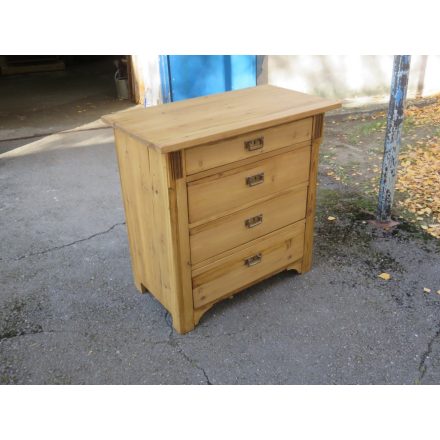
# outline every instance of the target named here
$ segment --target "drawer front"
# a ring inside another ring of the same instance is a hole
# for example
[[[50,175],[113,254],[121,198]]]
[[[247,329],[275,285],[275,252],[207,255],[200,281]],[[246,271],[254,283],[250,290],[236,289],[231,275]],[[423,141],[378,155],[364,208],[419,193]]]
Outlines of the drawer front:
[[[198,308],[245,288],[253,283],[281,270],[301,258],[303,254],[304,236],[304,221],[301,221],[263,239],[236,253],[221,259],[203,269],[203,272],[193,276],[193,291],[194,307]]]
[[[258,201],[258,199],[271,195],[308,181],[310,157],[310,146],[306,146],[267,159],[214,176],[188,183],[188,196],[189,220],[191,224],[212,220],[242,208],[247,204],[251,204]]]
[[[302,120],[250,133],[220,142],[187,149],[185,154],[186,172],[189,175],[219,166],[227,164],[302,142],[311,140],[312,122],[313,118],[308,118]]]
[[[191,261],[193,265],[227,250],[231,249],[288,225],[296,222],[305,217],[307,193],[307,185],[305,184],[296,189],[232,214],[194,228],[190,232]]]

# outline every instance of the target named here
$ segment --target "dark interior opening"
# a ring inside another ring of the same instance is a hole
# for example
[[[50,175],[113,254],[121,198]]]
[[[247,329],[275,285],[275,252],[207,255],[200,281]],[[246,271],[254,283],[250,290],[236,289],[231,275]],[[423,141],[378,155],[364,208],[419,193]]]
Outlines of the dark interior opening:
[[[0,56],[0,153],[44,136],[64,130],[72,129],[97,120],[103,115],[132,106],[128,73],[128,56],[91,55],[85,56],[73,55],[27,55],[11,56]]]

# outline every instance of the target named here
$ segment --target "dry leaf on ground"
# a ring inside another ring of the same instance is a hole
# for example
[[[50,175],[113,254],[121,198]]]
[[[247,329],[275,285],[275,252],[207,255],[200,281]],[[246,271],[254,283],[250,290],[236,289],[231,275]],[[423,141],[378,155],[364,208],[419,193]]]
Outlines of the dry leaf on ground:
[[[413,145],[408,145],[406,151],[400,155],[399,162],[398,179],[396,190],[405,194],[405,199],[398,203],[412,213],[418,215],[417,221],[424,222],[420,227],[436,238],[440,238],[440,135],[433,135],[420,140]],[[415,125],[427,125],[440,127],[440,95],[432,104],[422,107],[410,107],[406,112],[406,117],[411,117]],[[435,221],[425,221],[430,219]]]

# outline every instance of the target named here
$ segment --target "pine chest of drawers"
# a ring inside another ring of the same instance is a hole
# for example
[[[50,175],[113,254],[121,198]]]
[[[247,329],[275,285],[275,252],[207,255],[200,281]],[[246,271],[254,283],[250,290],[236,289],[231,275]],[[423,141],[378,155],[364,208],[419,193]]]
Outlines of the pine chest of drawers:
[[[138,291],[152,293],[172,315],[174,328],[181,334],[192,330],[203,314],[214,304],[280,271],[293,269],[301,273],[310,270],[311,264],[318,152],[322,137],[324,112],[339,107],[340,103],[272,86],[250,88],[142,109],[135,109],[106,116],[102,119],[113,126],[125,209],[134,280]]]

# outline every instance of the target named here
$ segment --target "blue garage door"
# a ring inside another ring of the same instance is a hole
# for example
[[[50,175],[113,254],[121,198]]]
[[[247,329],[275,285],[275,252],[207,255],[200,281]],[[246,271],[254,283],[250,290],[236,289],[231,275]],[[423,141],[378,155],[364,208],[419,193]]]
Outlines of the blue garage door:
[[[161,57],[161,77],[164,102],[177,101],[195,97],[255,86],[256,82],[256,55],[170,55]]]

